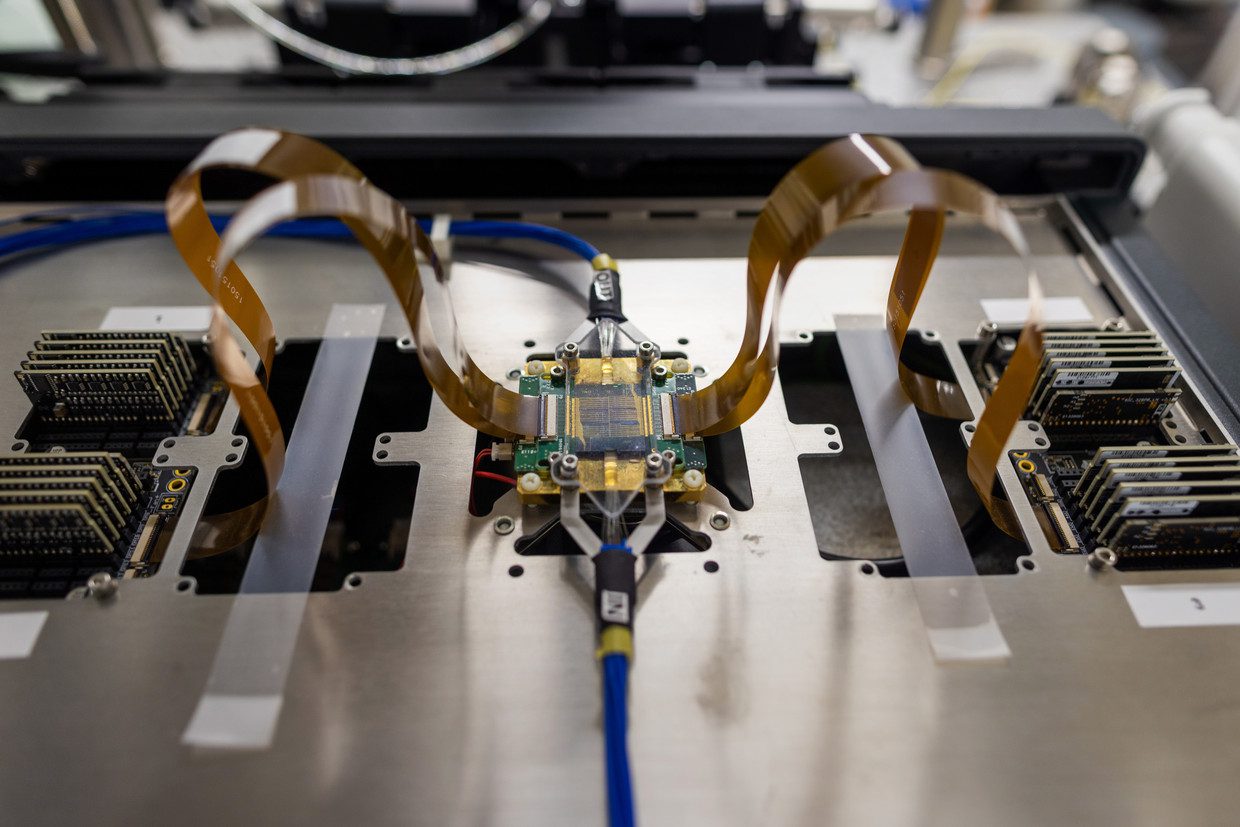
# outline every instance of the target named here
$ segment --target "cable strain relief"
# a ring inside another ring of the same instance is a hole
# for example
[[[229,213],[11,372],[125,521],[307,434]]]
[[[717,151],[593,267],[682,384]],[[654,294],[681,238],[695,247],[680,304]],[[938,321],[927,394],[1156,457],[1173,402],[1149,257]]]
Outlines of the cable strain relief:
[[[599,637],[599,643],[595,653],[596,660],[601,660],[610,655],[623,655],[631,664],[635,654],[632,631],[629,627],[617,625],[609,625],[602,628]]]
[[[596,269],[589,293],[587,318],[593,321],[603,318],[610,318],[620,322],[626,321],[622,308],[622,299],[619,272],[613,268]],[[600,258],[595,258],[596,265]]]

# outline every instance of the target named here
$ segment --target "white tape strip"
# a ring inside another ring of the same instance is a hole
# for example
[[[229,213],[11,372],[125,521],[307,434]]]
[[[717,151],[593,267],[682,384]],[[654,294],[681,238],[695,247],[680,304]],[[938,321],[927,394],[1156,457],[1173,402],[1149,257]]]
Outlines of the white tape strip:
[[[272,744],[287,677],[330,512],[384,312],[384,305],[334,305],[289,442],[283,475],[253,549],[237,597],[230,612],[205,692],[181,740],[188,745],[232,749],[266,749]]]
[[[164,330],[184,332],[204,332],[209,328],[211,317],[211,308],[203,306],[170,306],[162,307],[153,306],[149,307],[111,307],[100,325],[100,330]]]
[[[1088,323],[1094,322],[1094,316],[1080,297],[1072,297],[1044,297],[1042,304],[1042,315],[1044,323],[1053,324]],[[1027,298],[1002,298],[1000,299],[981,299],[980,303],[987,320],[998,324],[1023,326],[1028,319],[1029,303]]]
[[[875,316],[836,316],[837,337],[891,515],[934,655],[940,662],[1006,659],[1011,653],[995,619],[953,511],[917,413],[900,388],[895,357],[882,318]]]
[[[0,660],[13,659],[24,659],[31,655],[48,615],[47,611],[0,613]]]
[[[1234,583],[1188,584],[1124,585],[1122,590],[1139,625],[1144,628],[1195,627],[1240,625],[1240,584]]]

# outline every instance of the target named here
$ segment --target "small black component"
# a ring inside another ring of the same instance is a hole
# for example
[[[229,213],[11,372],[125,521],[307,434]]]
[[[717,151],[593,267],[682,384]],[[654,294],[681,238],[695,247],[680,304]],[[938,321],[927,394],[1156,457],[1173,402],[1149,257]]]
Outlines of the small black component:
[[[622,299],[619,273],[613,269],[596,270],[589,293],[587,318],[591,321],[596,321],[601,318],[610,318],[620,322],[626,321],[622,308]]]
[[[621,626],[631,629],[636,606],[636,557],[625,547],[606,547],[594,558],[596,594],[595,606],[600,631],[608,626]]]

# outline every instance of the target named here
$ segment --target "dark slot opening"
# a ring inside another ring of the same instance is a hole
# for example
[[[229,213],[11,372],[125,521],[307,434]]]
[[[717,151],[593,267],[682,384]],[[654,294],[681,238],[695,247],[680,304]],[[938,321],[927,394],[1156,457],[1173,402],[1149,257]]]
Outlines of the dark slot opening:
[[[828,423],[837,427],[844,447],[841,454],[828,457],[802,457],[799,465],[820,554],[826,560],[884,560],[877,568],[886,576],[906,576],[894,525],[835,334],[819,332],[809,343],[786,345],[781,352],[779,371],[789,417],[795,423]],[[922,414],[918,415],[956,517],[980,574],[1015,574],[1017,558],[1028,553],[1024,544],[1007,536],[991,523],[966,474],[967,452],[954,421]],[[925,342],[919,335],[909,335],[903,358],[919,370],[940,378],[952,378],[951,368],[940,345]]]
[[[349,573],[398,570],[403,563],[418,479],[417,466],[376,465],[371,457],[375,438],[381,433],[425,429],[432,391],[413,352],[401,351],[391,339],[377,343],[348,448],[312,585],[314,591],[338,590]],[[289,341],[275,360],[269,392],[285,434],[292,434],[301,402],[319,347],[319,341]],[[239,467],[221,472],[212,489],[204,514],[210,517],[246,506],[262,496],[266,488],[257,452],[249,451]],[[255,541],[251,539],[236,547],[216,555],[186,560],[181,573],[196,578],[200,594],[235,593],[239,587]]]

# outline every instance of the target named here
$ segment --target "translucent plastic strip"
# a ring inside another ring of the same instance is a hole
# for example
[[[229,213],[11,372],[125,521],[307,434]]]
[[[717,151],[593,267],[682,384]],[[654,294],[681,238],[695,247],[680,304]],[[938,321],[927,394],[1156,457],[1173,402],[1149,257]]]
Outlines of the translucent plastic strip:
[[[935,657],[940,661],[1005,659],[1010,653],[979,582],[973,561],[950,504],[916,410],[901,390],[896,361],[883,320],[878,317],[840,316],[836,318],[837,338],[890,512]]]
[[[290,441],[287,465],[249,559],[200,703],[182,738],[185,744],[231,749],[265,749],[272,743],[286,679],[335,495],[384,312],[384,305],[333,305]]]
[[[898,143],[882,137],[854,135],[823,146],[794,167],[771,194],[757,220],[750,242],[747,272],[747,313],[745,333],[734,362],[718,380],[692,394],[677,397],[677,420],[686,431],[710,435],[734,429],[759,410],[772,386],[779,358],[778,303],[796,265],[825,237],[856,217],[886,212],[909,213],[909,222],[889,291],[886,324],[891,347],[898,357],[937,254],[947,212],[973,216],[1007,241],[1025,268],[1030,313],[1009,366],[977,424],[969,453],[969,478],[992,517],[1005,531],[1020,536],[1008,503],[992,493],[995,471],[1010,433],[1026,407],[1041,354],[1041,289],[1030,262],[1027,245],[1015,218],[994,193],[962,175],[940,170],[922,169]],[[900,362],[898,370],[902,391],[919,409],[960,420],[974,417],[958,385],[916,373]]]

